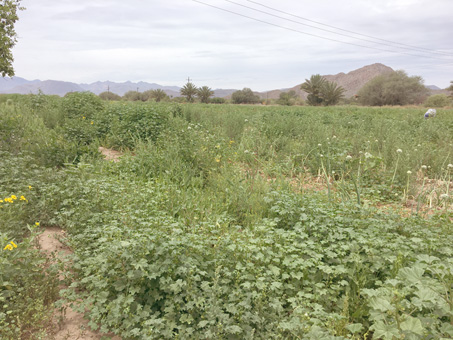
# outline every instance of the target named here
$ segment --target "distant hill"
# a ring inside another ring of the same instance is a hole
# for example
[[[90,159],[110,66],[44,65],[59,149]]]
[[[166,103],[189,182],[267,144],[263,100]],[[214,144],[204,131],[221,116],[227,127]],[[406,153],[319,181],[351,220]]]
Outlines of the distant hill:
[[[62,96],[69,92],[88,91],[98,94],[107,91],[123,96],[128,91],[138,91],[142,92],[154,89],[162,89],[171,97],[179,97],[181,88],[177,86],[163,86],[155,83],[139,82],[134,83],[129,81],[120,83],[108,81],[100,81],[89,84],[78,84],[70,82],[51,80],[42,81],[38,80],[31,81],[18,77],[12,78],[0,78],[0,93],[14,93],[23,94],[36,93],[40,90],[44,93],[58,95]],[[354,95],[369,81],[375,77],[387,73],[394,72],[393,69],[380,63],[376,63],[345,73],[339,73],[335,75],[323,75],[325,79],[335,82],[346,90],[345,97],[348,98]],[[263,99],[278,99],[280,93],[294,90],[302,99],[306,99],[307,93],[301,91],[300,86],[303,82],[291,88],[274,90],[262,92],[255,92]],[[217,89],[213,91],[215,97],[223,97],[229,98],[237,89]],[[427,86],[433,94],[447,92],[434,85]]]
[[[69,92],[74,92],[89,91],[98,94],[107,91],[123,96],[126,92],[139,90],[141,92],[154,89],[162,89],[170,96],[180,96],[179,92],[180,88],[176,86],[163,86],[153,83],[140,82],[136,83],[128,81],[128,82],[119,83],[108,81],[103,82],[99,81],[91,84],[78,84],[70,82],[51,80],[42,81],[38,80],[29,81],[19,77],[12,78],[0,78],[0,93],[15,93],[22,94],[37,93],[40,89],[44,94],[57,95],[62,96]]]
[[[346,90],[344,94],[346,98],[349,98],[356,94],[366,83],[377,76],[395,71],[391,68],[380,63],[376,63],[352,71],[346,74],[344,73],[339,73],[335,75],[325,75],[322,77],[329,81],[335,82]],[[300,89],[302,83],[291,88],[286,89],[269,91],[260,93],[261,98],[278,99],[281,92],[287,92],[293,90],[303,99],[306,99],[307,95],[305,92]]]

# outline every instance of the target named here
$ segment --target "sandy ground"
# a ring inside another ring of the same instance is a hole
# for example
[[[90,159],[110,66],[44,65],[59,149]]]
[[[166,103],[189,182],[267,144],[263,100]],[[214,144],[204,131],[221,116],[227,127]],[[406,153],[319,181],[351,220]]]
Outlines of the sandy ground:
[[[118,162],[120,157],[122,156],[122,153],[118,151],[110,149],[105,148],[103,147],[99,147],[98,149],[102,154],[104,156],[105,160],[111,161]]]
[[[65,306],[64,310],[65,310],[64,314],[59,310],[55,310],[54,321],[56,330],[54,334],[54,340],[96,340],[100,339],[104,336],[110,336],[114,340],[121,340],[120,337],[109,334],[100,334],[102,333],[92,331],[88,326],[88,320],[84,319],[82,314],[75,311],[70,306]],[[71,254],[71,250],[59,241],[65,238],[65,232],[58,228],[53,227],[51,228],[47,228],[38,238],[38,242],[40,247],[43,252],[49,255],[55,252],[58,257],[63,257],[66,255]],[[65,288],[63,285],[61,289]]]

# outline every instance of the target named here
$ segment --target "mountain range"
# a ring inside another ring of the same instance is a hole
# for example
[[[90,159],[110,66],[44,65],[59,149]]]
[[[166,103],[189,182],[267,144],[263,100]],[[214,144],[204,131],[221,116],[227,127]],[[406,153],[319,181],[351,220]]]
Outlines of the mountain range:
[[[25,94],[36,93],[40,90],[45,94],[57,95],[62,96],[69,92],[76,92],[89,91],[98,94],[107,91],[123,96],[128,91],[138,91],[142,92],[155,89],[162,89],[171,97],[176,97],[180,96],[180,87],[176,86],[163,86],[155,83],[139,82],[131,82],[129,81],[120,83],[108,81],[100,81],[89,84],[52,80],[28,80],[18,77],[11,78],[0,78],[0,93],[12,93]],[[369,81],[375,77],[384,74],[395,71],[386,65],[375,63],[352,71],[348,73],[339,73],[335,75],[324,75],[323,77],[329,81],[335,82],[346,90],[345,97],[348,98],[354,95]],[[279,98],[280,93],[294,90],[302,99],[306,99],[307,94],[300,90],[300,85],[304,82],[290,88],[281,89],[262,92],[255,92],[263,99],[275,99]],[[224,97],[228,98],[238,89],[217,89],[213,91],[215,97]],[[440,90],[437,86],[433,85],[426,86],[435,93]]]

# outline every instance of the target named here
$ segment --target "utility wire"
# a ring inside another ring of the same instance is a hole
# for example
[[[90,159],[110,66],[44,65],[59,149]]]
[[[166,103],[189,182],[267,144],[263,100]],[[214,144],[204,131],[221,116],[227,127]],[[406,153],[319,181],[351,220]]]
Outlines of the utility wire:
[[[441,58],[423,55],[403,52],[375,47],[357,44],[355,43],[347,42],[313,34],[305,32],[291,28],[283,26],[259,19],[255,18],[239,13],[226,9],[219,7],[197,0],[191,0],[204,5],[210,7],[239,16],[259,22],[269,25],[287,30],[298,33],[330,41],[346,44],[354,46],[359,47],[370,49],[397,54],[401,54],[418,57],[425,58],[441,60],[446,60]]]
[[[416,50],[428,53],[441,54],[439,55],[453,56],[453,54],[446,52],[438,51],[406,44],[383,39],[376,37],[356,32],[344,29],[334,26],[322,23],[318,21],[313,20],[296,15],[268,6],[262,4],[258,2],[251,0],[246,0],[249,2],[283,14],[288,15],[293,17],[320,25],[338,30],[349,33],[365,37],[381,41],[392,44],[387,46],[400,45],[405,46],[410,48]],[[323,29],[313,26],[309,27],[314,27],[321,30]],[[359,39],[360,38],[351,37],[355,39]],[[338,32],[334,34],[339,34]],[[367,39],[363,41],[368,41]]]

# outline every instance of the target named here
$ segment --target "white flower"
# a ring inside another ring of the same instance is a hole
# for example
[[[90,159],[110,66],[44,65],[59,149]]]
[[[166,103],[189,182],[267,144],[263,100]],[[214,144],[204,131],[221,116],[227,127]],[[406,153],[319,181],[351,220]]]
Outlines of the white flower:
[[[323,156],[324,158],[323,154],[320,154],[321,159]]]
[[[365,152],[365,158],[372,158],[373,157],[371,153],[367,152]]]
[[[408,175],[412,174],[412,173],[409,169],[407,172]]]
[[[249,150],[245,150],[244,153],[247,154],[249,153]]]
[[[318,144],[318,147],[322,147],[322,144]]]
[[[244,122],[248,122],[248,119],[245,119]]]
[[[448,164],[448,166],[446,166],[450,169],[453,169],[453,164]]]
[[[187,129],[190,130],[191,128],[191,126],[188,126]]]
[[[346,161],[348,161],[352,159],[352,156],[348,155],[346,157]]]
[[[335,134],[332,138],[335,139],[337,138]]]
[[[427,166],[426,165],[422,165],[421,168],[422,170],[426,170],[427,168]]]
[[[377,139],[375,141],[376,143],[379,142]]]
[[[402,153],[402,150],[401,149],[397,149],[396,152],[398,153]]]
[[[447,194],[441,194],[440,197],[440,199],[448,199],[449,197],[449,195]]]

